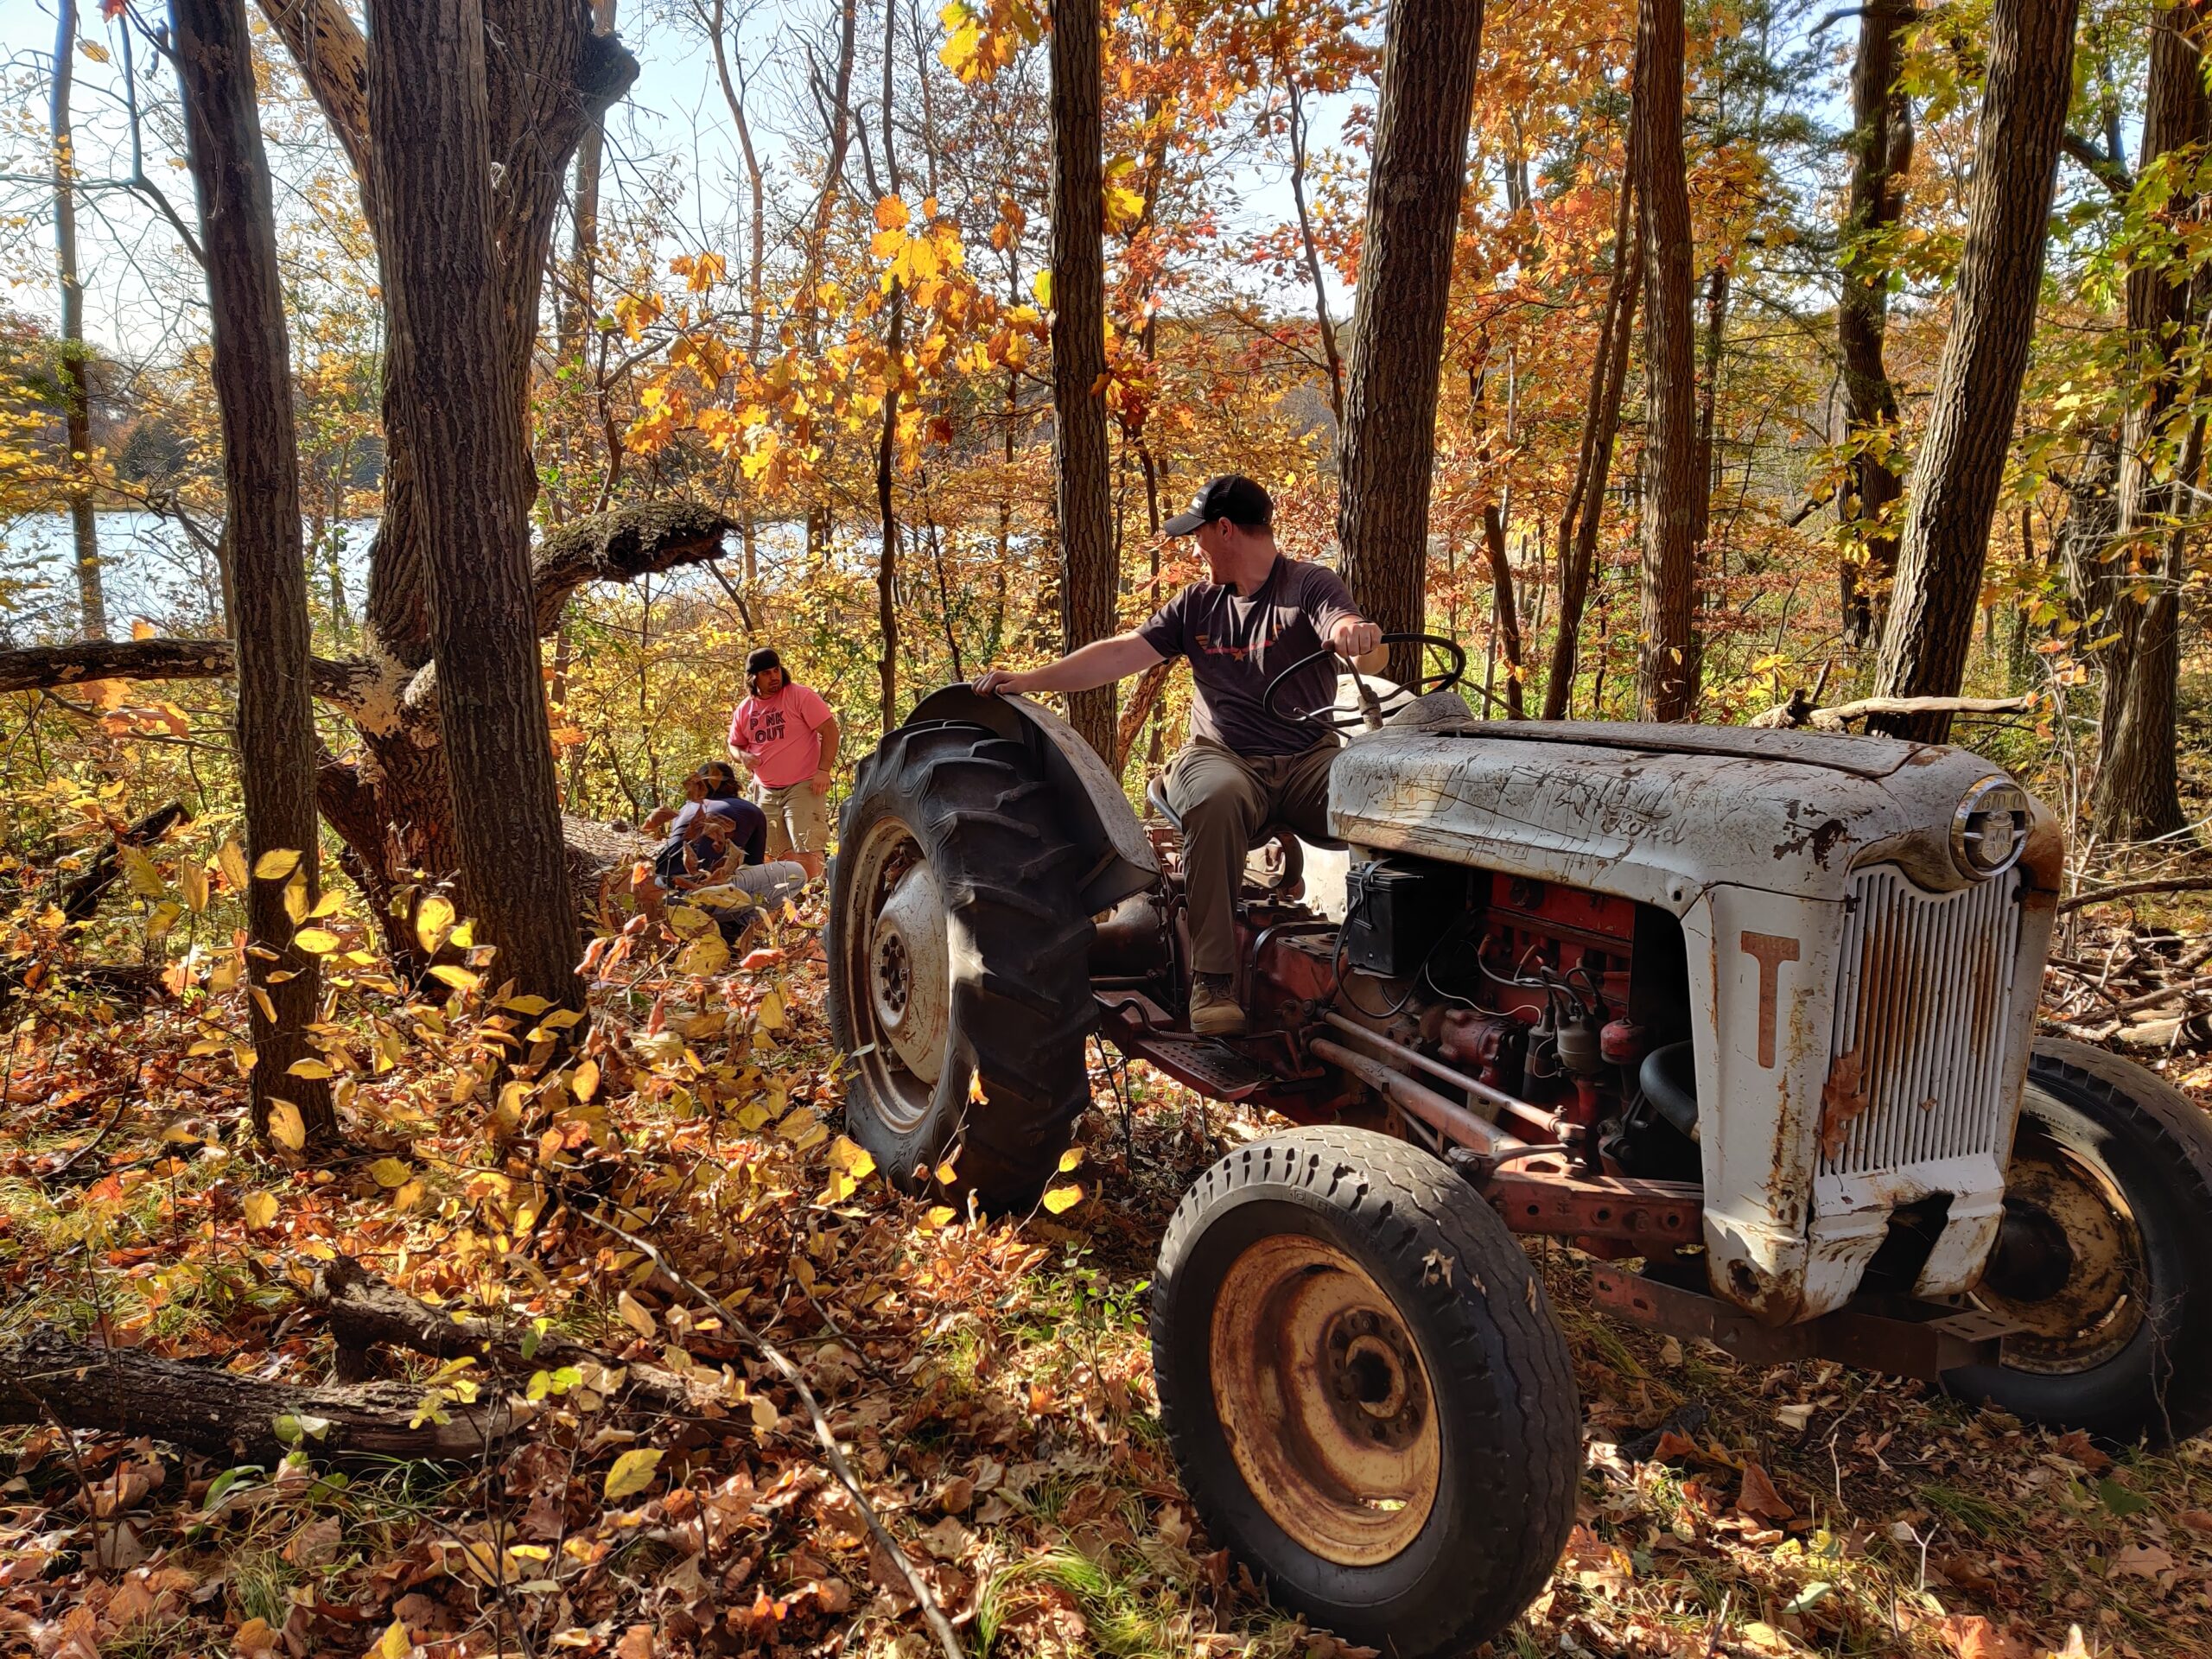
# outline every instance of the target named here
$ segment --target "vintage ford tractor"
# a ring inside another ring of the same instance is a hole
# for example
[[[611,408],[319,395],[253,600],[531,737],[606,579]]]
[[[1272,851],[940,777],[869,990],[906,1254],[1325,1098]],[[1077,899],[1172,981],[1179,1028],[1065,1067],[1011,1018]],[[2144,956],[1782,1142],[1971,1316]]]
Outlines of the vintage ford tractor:
[[[1141,822],[1095,754],[1050,712],[955,687],[928,696],[861,766],[831,881],[830,1013],[851,1066],[847,1126],[893,1179],[919,1192],[950,1161],[957,1188],[1001,1207],[1034,1201],[1089,1102],[1084,1044],[1092,1033],[1206,1096],[1267,1108],[1300,1127],[1238,1147],[1198,1179],[1169,1224],[1154,1281],[1152,1330],[1160,1409],[1190,1490],[1214,1535],[1317,1623],[1403,1656],[1462,1653],[1511,1620],[1546,1580],[1573,1522],[1580,1466],[1580,1408],[1566,1348],[1517,1233],[1557,1236],[1594,1259],[1591,1294],[1611,1315],[1765,1362],[1819,1356],[1929,1381],[2026,1418],[2125,1440],[2190,1436],[2212,1423],[2212,1135],[2200,1109],[2144,1069],[2033,1032],[2063,851],[2051,816],[1991,763],[1953,747],[1765,729],[1474,721],[1456,695],[1457,647],[1424,640],[1434,673],[1411,690],[1359,681],[1311,720],[1347,734],[1331,779],[1329,847],[1262,829],[1240,904],[1245,1037],[1217,1041],[1189,1033],[1179,831],[1163,798]]]

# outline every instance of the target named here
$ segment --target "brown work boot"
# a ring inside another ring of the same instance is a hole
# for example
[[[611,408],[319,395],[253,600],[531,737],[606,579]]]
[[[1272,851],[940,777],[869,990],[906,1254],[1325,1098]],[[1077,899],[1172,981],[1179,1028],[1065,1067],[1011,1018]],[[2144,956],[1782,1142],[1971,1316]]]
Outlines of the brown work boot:
[[[1194,975],[1189,1004],[1189,1024],[1193,1033],[1217,1037],[1240,1035],[1247,1030],[1246,1014],[1233,995],[1233,975],[1200,973]]]

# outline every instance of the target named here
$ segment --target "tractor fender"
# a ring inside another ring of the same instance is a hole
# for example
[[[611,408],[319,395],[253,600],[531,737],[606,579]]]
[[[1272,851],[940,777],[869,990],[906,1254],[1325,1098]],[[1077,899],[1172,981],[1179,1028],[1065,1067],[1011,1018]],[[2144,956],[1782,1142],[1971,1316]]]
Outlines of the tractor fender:
[[[949,722],[984,727],[1007,739],[1029,744],[1044,760],[1046,775],[1058,797],[1068,832],[1090,861],[1078,885],[1078,896],[1085,912],[1095,916],[1157,882],[1160,872],[1151,843],[1119,783],[1101,757],[1065,721],[1038,703],[1020,696],[981,696],[965,683],[954,683],[926,696],[914,707],[905,723],[909,726]]]

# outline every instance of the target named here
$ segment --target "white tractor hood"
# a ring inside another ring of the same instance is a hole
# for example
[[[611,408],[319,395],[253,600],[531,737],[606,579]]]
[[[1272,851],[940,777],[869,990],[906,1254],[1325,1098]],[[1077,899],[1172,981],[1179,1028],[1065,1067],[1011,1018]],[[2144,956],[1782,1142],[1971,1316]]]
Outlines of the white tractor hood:
[[[1359,847],[1510,869],[1655,904],[1680,915],[1709,884],[1729,883],[1808,899],[1840,899],[1852,866],[1878,860],[1897,862],[1920,886],[1940,892],[1964,886],[1948,844],[1952,818],[1967,791],[2000,769],[1965,750],[1875,738],[1745,728],[1624,723],[1470,721],[1440,729],[1390,728],[1351,741],[1332,769],[1331,822],[1334,835]]]

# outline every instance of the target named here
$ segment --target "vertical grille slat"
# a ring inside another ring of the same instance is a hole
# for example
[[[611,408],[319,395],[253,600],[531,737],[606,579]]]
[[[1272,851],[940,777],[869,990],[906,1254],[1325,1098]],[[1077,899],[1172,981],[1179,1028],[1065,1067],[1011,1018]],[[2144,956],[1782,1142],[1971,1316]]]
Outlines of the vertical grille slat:
[[[1845,925],[1833,1033],[1832,1056],[1858,1055],[1865,1110],[1851,1122],[1834,1155],[1821,1154],[1818,1171],[1824,1175],[1863,1174],[1993,1149],[2001,1143],[2010,1113],[2004,1089],[2004,1059],[2013,1003],[2012,980],[2023,922],[2012,873],[1951,894],[1923,892],[1893,866],[1877,866],[1854,873]]]

